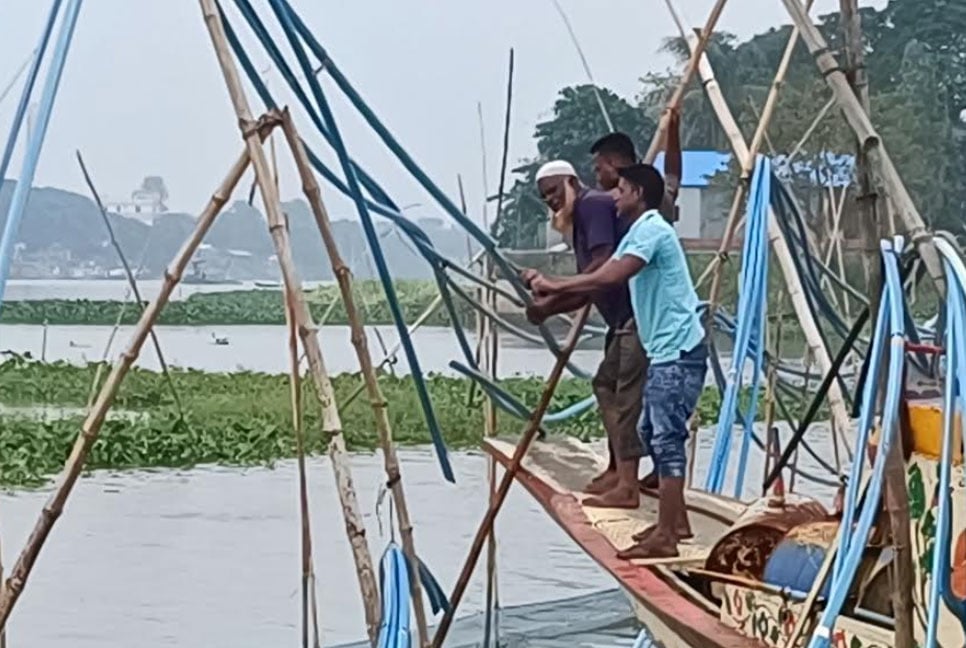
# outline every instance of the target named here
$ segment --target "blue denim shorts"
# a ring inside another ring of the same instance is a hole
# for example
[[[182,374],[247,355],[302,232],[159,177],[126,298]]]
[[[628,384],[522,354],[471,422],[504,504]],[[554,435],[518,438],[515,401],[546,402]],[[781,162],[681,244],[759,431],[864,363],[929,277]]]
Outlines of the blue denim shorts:
[[[689,435],[688,422],[694,411],[703,389],[707,368],[708,348],[704,341],[692,350],[681,353],[679,360],[650,364],[643,392],[643,407],[639,428],[639,432],[645,456],[651,456],[659,477],[685,477],[687,463],[686,444]]]

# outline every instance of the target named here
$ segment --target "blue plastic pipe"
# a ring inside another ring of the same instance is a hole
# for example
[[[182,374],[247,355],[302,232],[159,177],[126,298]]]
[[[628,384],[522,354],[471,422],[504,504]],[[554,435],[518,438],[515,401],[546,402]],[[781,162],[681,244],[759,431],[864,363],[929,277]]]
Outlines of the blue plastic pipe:
[[[312,68],[294,30],[290,16],[279,0],[269,0],[281,24],[292,49],[309,83],[324,122],[328,125],[333,147],[336,152],[352,197],[356,205],[365,234],[369,242],[375,265],[387,297],[387,301],[394,320],[409,366],[414,377],[422,377],[422,372],[418,358],[396,295],[393,279],[380,245],[378,236],[357,178],[356,171],[350,159],[337,124]],[[428,390],[423,380],[417,378],[414,382],[444,477],[451,482],[456,481],[448,456],[448,452],[430,400]]]
[[[403,231],[433,268],[445,306],[452,317],[455,312],[447,287],[447,282],[455,288],[455,284],[440,271],[445,267],[454,265],[450,260],[438,254],[423,231],[403,216],[381,188],[361,167],[353,163],[359,175],[359,179],[376,199],[365,201],[371,211],[387,218]],[[321,120],[262,23],[246,0],[236,0],[236,4],[295,94],[325,139],[332,145],[331,134]],[[219,6],[221,18],[229,43],[250,81],[269,110],[278,107],[238,39],[230,23]],[[350,188],[322,162],[307,143],[303,141],[313,168],[344,195],[351,197]],[[457,325],[454,329],[467,363],[474,364],[473,355],[463,329]],[[540,326],[541,338],[557,356],[561,350],[545,327]],[[566,368],[577,377],[588,377],[587,373],[569,361]],[[414,380],[422,380],[421,376],[414,374]]]
[[[377,645],[378,648],[411,648],[410,614],[411,594],[409,584],[409,574],[406,559],[400,547],[392,541],[387,548],[380,563],[380,575],[382,594],[382,617]]]
[[[931,573],[925,647],[930,648],[938,645],[938,635],[942,603],[960,620],[966,632],[966,602],[956,597],[951,588],[951,524],[952,520],[951,469],[954,454],[955,416],[957,411],[966,412],[966,330],[966,269],[955,248],[942,239],[936,239],[936,246],[944,262],[947,290],[945,341],[947,362],[944,392],[943,435],[938,491],[938,506],[932,568]]]
[[[755,416],[764,350],[761,338],[762,323],[767,311],[766,292],[768,263],[767,216],[770,199],[771,174],[768,159],[760,155],[756,161],[753,180],[749,196],[746,220],[746,234],[743,249],[735,345],[722,403],[713,450],[705,487],[708,492],[720,493],[723,489],[730,456],[732,434],[743,380],[743,368],[748,357],[752,359],[754,369],[751,388],[751,403],[744,419],[744,433],[735,486],[736,496],[740,495],[743,485]]]
[[[905,321],[901,297],[903,289],[899,273],[895,250],[902,250],[902,238],[897,236],[894,242],[883,241],[881,247],[885,270],[885,281],[882,308],[888,308],[890,331],[889,363],[880,439],[872,474],[867,493],[857,524],[847,543],[845,533],[839,553],[847,547],[844,559],[832,576],[831,592],[818,624],[808,644],[809,648],[829,648],[832,630],[850,590],[857,570],[865,550],[872,524],[878,512],[883,484],[885,466],[895,434],[899,402],[902,390],[902,376],[905,357]],[[863,410],[876,407],[875,398],[863,402]],[[857,447],[854,465],[864,461],[864,454],[859,454]],[[860,437],[867,437],[870,430],[860,428]],[[874,376],[870,373],[870,381],[875,384]]]
[[[54,0],[35,52],[15,114],[0,162],[0,186],[6,175],[19,134],[30,100],[36,80],[58,13],[62,0]]]
[[[4,294],[25,205],[29,195],[63,67],[82,0],[71,0],[56,45],[51,66],[45,82],[38,115],[38,126],[31,134],[20,177],[15,187],[8,210],[0,245],[0,308],[2,308]],[[0,163],[0,187],[6,176],[22,123],[30,101],[40,66],[61,5],[61,0],[54,0],[20,99]]]

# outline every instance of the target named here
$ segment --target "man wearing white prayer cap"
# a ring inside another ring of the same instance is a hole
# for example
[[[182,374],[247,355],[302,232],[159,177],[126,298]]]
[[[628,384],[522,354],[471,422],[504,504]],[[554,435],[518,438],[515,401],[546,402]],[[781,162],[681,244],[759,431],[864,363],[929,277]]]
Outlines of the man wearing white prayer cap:
[[[637,508],[639,501],[637,476],[642,449],[636,427],[642,411],[641,390],[646,369],[644,353],[634,329],[633,314],[627,284],[593,294],[591,300],[608,326],[604,357],[593,379],[593,387],[609,442],[611,462],[607,469],[586,486],[585,491],[596,496],[583,500],[583,505],[612,508]],[[563,160],[553,160],[540,167],[536,176],[539,192],[552,213],[552,226],[566,236],[570,234],[578,273],[590,273],[607,262],[630,225],[619,219],[613,197],[607,192],[587,188],[582,185],[572,164]],[[534,302],[526,311],[531,323],[540,323],[553,314],[572,311],[586,303],[587,297],[535,296]],[[525,284],[538,273],[528,269],[522,274]]]

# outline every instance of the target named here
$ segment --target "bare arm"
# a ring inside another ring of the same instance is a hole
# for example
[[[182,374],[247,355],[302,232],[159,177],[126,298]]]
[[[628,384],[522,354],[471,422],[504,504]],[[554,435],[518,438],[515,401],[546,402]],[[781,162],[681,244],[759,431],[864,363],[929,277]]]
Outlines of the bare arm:
[[[644,267],[645,263],[641,258],[629,254],[618,259],[611,259],[592,273],[565,278],[548,278],[541,276],[535,278],[532,285],[535,291],[542,294],[587,295],[602,289],[623,284]]]
[[[574,295],[554,294],[538,298],[528,310],[528,318],[533,322],[540,322],[552,315],[574,311],[584,305],[587,301],[587,295]],[[611,245],[601,245],[596,247],[591,251],[592,257],[591,261],[585,269],[583,274],[592,273],[604,265],[612,257],[613,249]]]
[[[664,173],[665,185],[665,194],[660,209],[662,214],[668,222],[675,222],[677,218],[675,203],[679,192],[682,172],[682,156],[680,140],[680,112],[676,109],[671,109],[665,144]]]

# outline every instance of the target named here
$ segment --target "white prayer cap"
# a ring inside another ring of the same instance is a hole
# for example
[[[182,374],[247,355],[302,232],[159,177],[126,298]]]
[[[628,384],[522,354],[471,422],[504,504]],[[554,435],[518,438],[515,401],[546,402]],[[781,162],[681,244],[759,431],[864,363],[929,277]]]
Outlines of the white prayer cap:
[[[570,162],[562,160],[553,160],[542,165],[537,172],[535,181],[539,181],[544,178],[558,176],[568,176],[577,177],[576,171]]]

